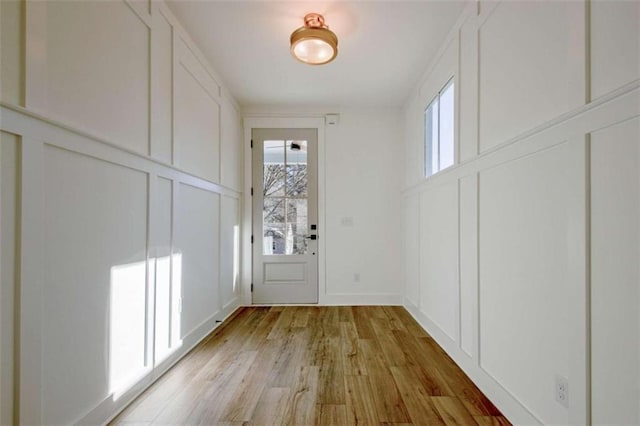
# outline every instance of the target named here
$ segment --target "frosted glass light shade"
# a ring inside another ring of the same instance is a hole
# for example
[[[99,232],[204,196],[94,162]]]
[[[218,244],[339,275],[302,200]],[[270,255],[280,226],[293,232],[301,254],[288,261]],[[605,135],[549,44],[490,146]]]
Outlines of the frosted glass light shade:
[[[308,14],[305,18],[305,26],[299,28],[292,33],[290,38],[292,55],[301,62],[313,65],[319,65],[327,63],[333,60],[337,55],[337,45],[338,41],[337,36],[324,25],[324,20],[321,15],[315,14]]]

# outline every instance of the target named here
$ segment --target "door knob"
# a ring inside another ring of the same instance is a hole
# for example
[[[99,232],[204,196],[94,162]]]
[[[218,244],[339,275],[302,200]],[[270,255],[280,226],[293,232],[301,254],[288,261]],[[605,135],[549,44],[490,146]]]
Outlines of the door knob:
[[[317,235],[313,234],[309,235],[305,235],[304,238],[306,239],[317,240]]]

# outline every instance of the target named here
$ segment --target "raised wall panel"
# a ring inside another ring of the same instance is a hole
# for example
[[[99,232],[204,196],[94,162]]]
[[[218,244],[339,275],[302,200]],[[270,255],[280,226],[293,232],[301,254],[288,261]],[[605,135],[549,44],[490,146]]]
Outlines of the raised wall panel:
[[[220,196],[209,191],[184,184],[180,184],[177,200],[177,207],[176,228],[174,232],[174,256],[180,258],[181,275],[176,273],[176,263],[174,262],[174,278],[173,285],[181,288],[182,300],[181,339],[198,326],[219,311],[219,218]]]
[[[637,118],[592,134],[591,139],[591,364],[592,419],[594,424],[640,424],[640,309],[640,213],[640,119]]]
[[[175,347],[172,343],[179,340],[179,336],[172,336],[173,324],[179,317],[179,313],[172,310],[176,303],[173,299],[172,279],[172,262],[177,262],[178,258],[172,258],[173,186],[173,181],[163,178],[157,178],[155,207],[152,213],[151,242],[154,249],[150,255],[150,259],[155,292],[155,323],[154,327],[155,339],[155,359],[157,364],[172,352]]]
[[[476,337],[478,326],[477,308],[478,300],[478,177],[474,174],[460,179],[460,206],[459,210],[460,220],[460,317],[461,324],[460,329],[460,347],[470,356],[476,356]]]
[[[150,30],[124,1],[96,2],[46,2],[46,17],[47,111],[50,116],[72,126],[104,138],[126,148],[145,155],[149,154],[149,58]]]
[[[578,2],[540,2],[536,1],[516,2],[503,1],[499,4],[479,29],[479,143],[480,151],[485,151],[581,105],[575,101],[581,97],[571,82],[583,76],[576,73],[572,56],[571,34],[575,15],[583,13],[583,6]]]
[[[152,122],[151,156],[170,164],[173,159],[173,125],[172,96],[173,84],[172,80],[173,64],[173,29],[161,12],[153,15],[154,25],[152,36],[152,71],[151,75],[152,87]]]
[[[19,154],[19,137],[10,133],[0,132],[0,424],[7,425],[14,423],[13,418],[14,399],[13,394],[15,364],[14,355],[15,300],[17,287],[17,273],[16,269],[17,251],[16,241],[17,233],[17,222],[19,187],[18,188],[19,170],[18,162]]]
[[[24,106],[24,64],[22,47],[24,42],[24,4],[20,1],[0,1],[0,62],[1,66],[0,79],[0,100],[16,105]]]
[[[404,159],[405,168],[404,177],[404,183],[406,187],[413,185],[424,179],[424,112],[422,106],[422,102],[419,98],[415,98],[405,109],[404,119],[405,139],[412,142],[405,144]]]
[[[568,219],[566,176],[571,173],[567,145],[561,144],[552,148],[503,164],[479,173],[479,212],[480,224],[479,245],[480,355],[481,367],[521,402],[544,424],[568,424],[568,411],[554,400],[555,374],[567,377],[568,368],[568,248],[567,233]]]
[[[457,340],[458,314],[458,202],[458,192],[457,181],[439,186],[422,193],[420,199],[420,310],[444,332],[453,340]]]
[[[44,245],[42,327],[42,422],[48,424],[73,424],[110,395],[117,380],[131,372],[127,367],[144,364],[144,352],[140,353],[140,347],[128,348],[127,344],[144,329],[145,264],[147,245],[147,175],[141,172],[53,147],[47,147],[45,151],[44,170],[45,200],[42,215],[44,222]],[[117,361],[129,356],[130,364],[124,367]]]
[[[240,191],[242,188],[242,171],[243,139],[241,121],[240,115],[231,101],[227,97],[223,97],[221,131],[222,131],[221,150],[221,162],[220,166],[221,180],[221,184],[227,187]]]
[[[221,228],[220,232],[221,246],[220,259],[221,277],[220,288],[223,307],[225,306],[236,298],[240,290],[239,274],[240,238],[240,211],[238,199],[224,196],[222,197],[221,212]]]
[[[182,169],[214,182],[219,182],[220,160],[220,106],[217,99],[212,96],[210,84],[195,77],[206,73],[197,60],[180,60],[174,67],[174,139],[176,154],[176,163]],[[192,58],[193,54],[188,51],[183,55],[187,58]],[[186,48],[180,49],[176,48],[176,52],[180,52]],[[195,70],[186,67],[201,67]],[[179,41],[178,46],[183,42]]]
[[[264,262],[264,284],[267,285],[271,283],[275,283],[278,284],[284,282],[296,282],[305,281],[307,278],[307,265],[304,263],[296,263],[292,262],[287,264],[277,263],[268,263]]]
[[[419,289],[420,281],[420,198],[417,194],[404,199],[404,251],[403,255],[404,259],[405,285],[405,296],[414,306],[419,306],[420,302],[419,298],[420,293]]]
[[[460,57],[459,86],[456,90],[459,107],[459,143],[460,163],[473,158],[478,154],[478,38],[477,23],[473,20],[469,20],[464,24],[460,30]]]
[[[593,99],[640,78],[640,1],[617,1],[613,2],[593,1],[591,5],[591,94]]]

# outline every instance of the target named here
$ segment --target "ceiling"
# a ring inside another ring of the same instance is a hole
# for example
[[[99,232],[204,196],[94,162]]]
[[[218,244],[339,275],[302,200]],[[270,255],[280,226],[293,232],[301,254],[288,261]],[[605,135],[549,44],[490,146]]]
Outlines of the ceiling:
[[[360,106],[393,107],[401,105],[424,72],[466,4],[466,0],[362,1],[292,1],[254,0],[216,1],[169,0],[168,5],[215,68],[232,94],[242,106],[334,106],[341,107]],[[324,14],[326,23],[339,37],[339,54],[334,62],[322,66],[311,66],[297,62],[289,53],[289,38],[292,31],[303,25],[303,16],[311,11]]]

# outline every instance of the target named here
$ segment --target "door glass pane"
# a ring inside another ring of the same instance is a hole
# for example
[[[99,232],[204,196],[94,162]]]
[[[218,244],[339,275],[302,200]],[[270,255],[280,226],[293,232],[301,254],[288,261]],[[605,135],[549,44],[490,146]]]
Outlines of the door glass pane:
[[[282,196],[277,198],[265,198],[263,208],[263,254],[284,254],[285,250],[285,200]]]
[[[264,141],[264,146],[263,186],[263,193],[265,197],[280,196],[285,196],[285,141]]]
[[[288,241],[286,254],[305,254],[307,250],[307,241],[305,238],[308,232],[307,207],[307,199],[289,199],[287,202],[287,221],[289,234],[287,235]]]
[[[305,238],[308,232],[308,208],[307,141],[302,140],[290,140],[286,141],[264,141],[263,192],[264,199],[263,214],[263,255],[295,255],[306,254],[308,242]]]
[[[286,164],[286,177],[287,197],[307,197],[307,141],[287,141]]]

